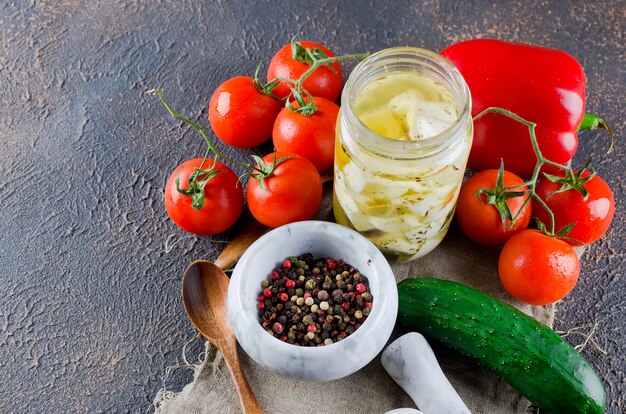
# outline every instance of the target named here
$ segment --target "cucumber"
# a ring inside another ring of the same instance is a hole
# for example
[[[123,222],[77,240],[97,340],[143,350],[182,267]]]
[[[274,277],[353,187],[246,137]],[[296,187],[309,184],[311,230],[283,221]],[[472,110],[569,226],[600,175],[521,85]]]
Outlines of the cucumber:
[[[574,349],[552,330],[518,310],[484,293],[459,283],[431,278],[413,278],[398,283],[399,299],[398,322],[406,328],[417,331],[450,347],[470,357],[502,377],[539,408],[541,413],[602,413],[606,402],[606,398],[603,386],[595,371],[579,352]]]

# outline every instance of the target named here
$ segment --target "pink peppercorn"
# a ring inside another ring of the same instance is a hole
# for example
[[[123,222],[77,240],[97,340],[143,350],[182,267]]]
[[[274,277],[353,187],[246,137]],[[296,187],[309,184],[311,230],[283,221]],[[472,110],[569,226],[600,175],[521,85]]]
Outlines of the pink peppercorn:
[[[265,309],[265,303],[261,301],[257,304],[257,309],[261,311]]]
[[[282,324],[278,322],[275,322],[272,328],[274,332],[280,334],[283,330],[284,328]]]
[[[372,307],[372,303],[368,302],[364,302],[366,303],[363,303],[363,308],[366,309],[370,309]]]
[[[277,271],[273,271],[271,274],[272,281],[276,281],[278,279],[279,275],[279,274]]]
[[[336,269],[337,264],[334,260],[330,259],[327,259],[327,264],[329,269],[330,268],[332,270]]]
[[[286,302],[289,298],[288,294],[283,292],[278,295],[279,299],[283,302]]]
[[[315,324],[312,323],[307,326],[308,333],[309,332],[314,332],[316,331],[316,327]]]
[[[361,293],[365,292],[367,288],[366,287],[364,283],[358,283],[356,286],[356,288],[357,292]]]
[[[292,265],[290,260],[286,259],[285,259],[282,264],[282,267],[288,269],[290,269]]]
[[[305,292],[303,296],[304,299],[308,299],[307,298],[312,296],[313,295],[309,292]]]
[[[264,288],[263,293],[263,294],[266,298],[270,298],[272,295],[272,290],[269,288]]]
[[[295,286],[295,281],[293,280],[287,280],[286,282],[286,286],[288,289],[296,287]]]
[[[344,310],[348,310],[350,306],[348,302],[343,302],[341,305]]]

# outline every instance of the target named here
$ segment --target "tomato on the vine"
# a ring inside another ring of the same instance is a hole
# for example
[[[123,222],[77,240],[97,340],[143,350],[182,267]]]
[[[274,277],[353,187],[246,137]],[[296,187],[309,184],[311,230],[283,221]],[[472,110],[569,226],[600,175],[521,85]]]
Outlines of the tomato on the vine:
[[[293,42],[283,47],[275,54],[270,63],[267,74],[267,81],[271,82],[274,78],[286,78],[296,80],[311,67],[311,59],[303,49],[310,49],[317,59],[336,56],[329,49],[318,43],[307,41]],[[336,101],[342,90],[342,70],[339,62],[333,62],[330,66],[326,65],[318,68],[304,80],[302,87],[312,95],[323,97],[332,101]],[[289,83],[281,81],[272,92],[276,97],[285,98],[290,95]],[[298,47],[297,59],[294,59],[293,47]]]
[[[572,247],[564,241],[544,234],[536,230],[525,230],[511,237],[504,245],[499,257],[498,268],[500,279],[506,291],[515,298],[526,303],[534,305],[546,305],[562,299],[573,289],[579,277],[580,267],[578,256]]]
[[[307,116],[293,111],[288,108],[283,108],[276,119],[272,135],[274,147],[280,152],[290,154],[297,154],[311,161],[320,172],[332,168],[334,157],[335,130],[339,107],[333,102],[321,97],[313,97],[313,103],[317,107],[317,111],[311,115]],[[299,108],[298,102],[292,102],[293,108]]]
[[[314,165],[306,159],[296,155],[278,153],[266,155],[263,159],[264,169],[270,168],[274,161],[287,157],[291,157],[279,162],[267,178],[259,178],[251,177],[248,183],[246,195],[249,209],[256,220],[269,227],[273,228],[292,222],[306,220],[312,217],[318,211],[322,197],[322,183],[320,175]]]
[[[579,177],[585,181],[581,184],[587,190],[588,194],[587,198],[573,187],[558,193],[562,183],[554,182],[545,177],[540,180],[536,187],[536,193],[548,206],[554,214],[555,222],[555,233],[561,230],[570,224],[575,223],[572,229],[567,235],[566,241],[574,245],[593,243],[605,234],[611,223],[614,215],[615,203],[613,194],[606,182],[597,175],[585,182],[591,173],[584,171]],[[548,213],[539,202],[533,200],[534,215],[549,229],[551,221]],[[557,176],[564,177],[563,173]]]
[[[211,126],[216,135],[225,143],[236,148],[251,148],[261,144],[270,138],[274,122],[282,106],[279,100],[261,91],[262,86],[255,82],[253,78],[245,76],[239,76],[230,79],[221,84],[212,95],[208,109],[208,115]]]
[[[460,191],[455,214],[458,223],[465,234],[473,240],[479,243],[489,245],[501,245],[514,234],[526,229],[530,223],[532,208],[530,203],[523,204],[529,195],[506,198],[493,200],[496,204],[488,204],[488,194],[482,193],[479,198],[476,193],[483,189],[496,189],[498,178],[498,170],[486,170],[478,173],[469,178],[462,186]],[[523,180],[516,175],[507,171],[503,171],[501,186],[515,186],[524,184]],[[506,218],[503,224],[503,217],[497,208],[498,202],[501,208],[505,208],[502,204],[506,204],[513,218],[517,217],[512,227],[510,219]],[[524,186],[514,191],[523,191],[528,189]]]
[[[196,158],[187,161],[178,166],[169,177],[165,189],[165,207],[169,216],[176,225],[185,231],[200,235],[214,235],[227,229],[235,223],[243,209],[243,190],[239,184],[237,175],[227,166],[219,162],[215,166],[214,171],[221,171],[208,180],[204,188],[204,201],[201,208],[197,210],[192,207],[193,200],[191,196],[180,193],[177,189],[176,180],[180,181],[178,187],[183,191],[189,189],[189,178],[196,170],[202,166],[203,158]],[[207,159],[203,166],[204,170],[214,165],[214,160]],[[200,180],[206,177],[200,176]]]

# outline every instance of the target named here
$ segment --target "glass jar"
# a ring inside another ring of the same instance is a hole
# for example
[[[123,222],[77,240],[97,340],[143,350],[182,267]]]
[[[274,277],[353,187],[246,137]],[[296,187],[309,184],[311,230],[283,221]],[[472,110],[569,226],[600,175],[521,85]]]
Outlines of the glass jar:
[[[342,94],[335,151],[333,208],[337,222],[355,229],[367,237],[383,252],[400,261],[413,260],[430,252],[441,242],[450,225],[472,142],[473,130],[470,93],[467,85],[460,73],[448,60],[433,52],[417,48],[397,47],[378,52],[363,60],[351,73]],[[369,105],[374,107],[388,101],[390,110],[363,109]],[[396,115],[404,117],[407,128],[398,128]],[[440,118],[420,117],[424,111]]]

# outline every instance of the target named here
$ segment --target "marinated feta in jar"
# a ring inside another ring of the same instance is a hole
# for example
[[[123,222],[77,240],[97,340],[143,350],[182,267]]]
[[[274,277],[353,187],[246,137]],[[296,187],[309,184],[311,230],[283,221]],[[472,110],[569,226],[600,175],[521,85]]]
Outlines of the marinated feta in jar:
[[[359,64],[350,75],[342,96],[342,109],[338,120],[335,156],[334,212],[337,222],[352,227],[366,236],[384,252],[402,261],[411,260],[427,254],[441,242],[450,225],[471,145],[472,127],[469,90],[460,74],[452,64],[437,54],[420,49],[410,48],[393,48],[374,54]]]

